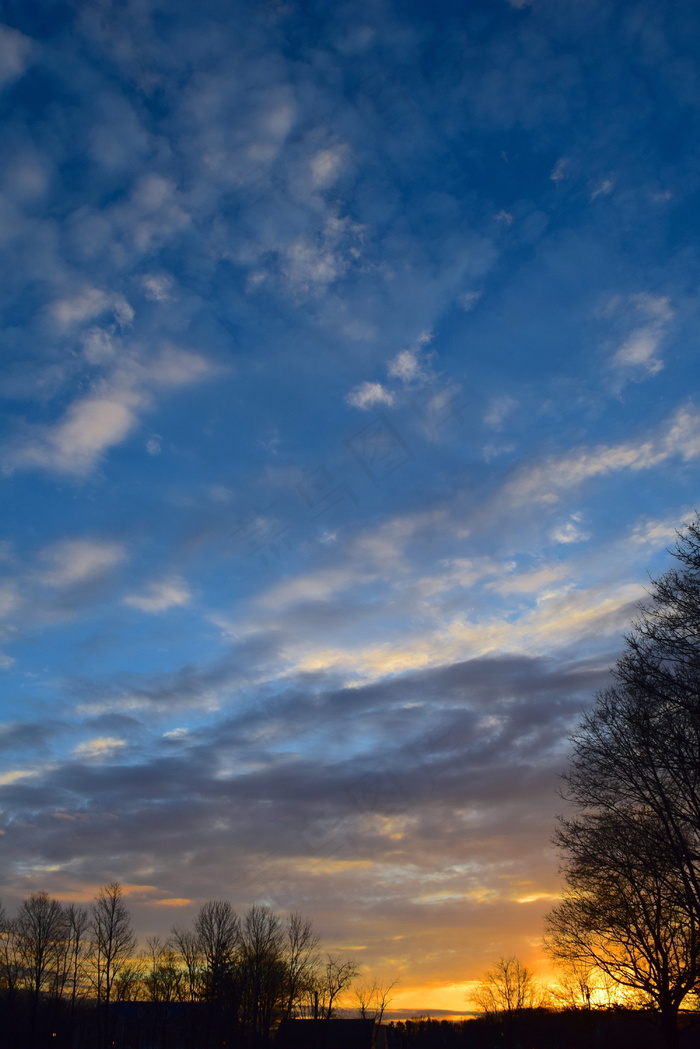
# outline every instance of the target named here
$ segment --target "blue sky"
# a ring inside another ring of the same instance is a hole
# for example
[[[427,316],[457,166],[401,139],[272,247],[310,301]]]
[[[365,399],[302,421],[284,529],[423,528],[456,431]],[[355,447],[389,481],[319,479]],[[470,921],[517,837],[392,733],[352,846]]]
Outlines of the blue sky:
[[[105,881],[122,880],[144,935],[185,920],[209,897],[310,913],[326,941],[381,977],[401,976],[399,1005],[460,1010],[470,982],[503,953],[538,961],[542,916],[560,889],[551,837],[567,735],[612,665],[649,575],[667,567],[675,531],[697,508],[700,414],[697,403],[699,8],[688,2],[375,3],[76,2],[8,3],[0,30],[2,379],[0,644],[2,673],[0,892],[9,906],[33,889],[85,900]]]

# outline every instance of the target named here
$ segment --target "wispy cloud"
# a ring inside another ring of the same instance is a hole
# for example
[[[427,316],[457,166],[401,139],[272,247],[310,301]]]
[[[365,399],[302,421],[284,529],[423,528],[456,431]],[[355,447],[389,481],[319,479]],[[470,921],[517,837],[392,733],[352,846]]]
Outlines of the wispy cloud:
[[[614,354],[612,362],[616,368],[637,375],[654,375],[661,371],[664,365],[658,351],[673,316],[674,312],[667,297],[650,295],[645,292],[629,297],[624,307],[643,319],[643,323],[634,328]]]
[[[170,577],[166,579],[150,583],[143,592],[126,596],[122,599],[124,604],[148,613],[158,613],[174,607],[181,607],[189,603],[191,594],[184,581],[178,577]]]
[[[44,585],[56,588],[77,585],[104,575],[110,572],[125,561],[127,555],[123,544],[96,540],[82,539],[60,541],[43,550],[39,558],[42,567],[37,570],[36,577]]]
[[[195,383],[214,374],[217,368],[200,355],[170,346],[148,360],[134,355],[119,363],[108,376],[96,382],[91,393],[74,401],[54,425],[36,427],[27,435],[4,449],[5,472],[31,468],[59,472],[79,479],[90,475],[110,449],[126,440],[140,423],[141,415],[153,407],[155,395],[159,391],[173,389]]]
[[[84,741],[76,746],[73,751],[74,755],[79,758],[106,758],[111,756],[126,745],[125,740],[114,737],[96,737],[89,740]]]
[[[562,491],[579,486],[589,479],[623,471],[638,471],[652,468],[675,456],[687,461],[700,456],[700,414],[692,405],[678,410],[673,418],[659,431],[637,442],[625,442],[615,445],[601,445],[550,458],[544,462],[519,471],[505,488],[505,496],[516,505],[531,502],[557,503]]]

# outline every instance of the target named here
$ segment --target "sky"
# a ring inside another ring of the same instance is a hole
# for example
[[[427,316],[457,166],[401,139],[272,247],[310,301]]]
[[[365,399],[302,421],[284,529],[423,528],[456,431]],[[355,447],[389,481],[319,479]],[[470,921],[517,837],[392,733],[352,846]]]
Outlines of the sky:
[[[10,912],[31,891],[88,902],[101,884],[120,880],[142,937],[190,922],[204,900],[228,898],[241,913],[254,902],[311,916],[325,945],[383,981],[399,977],[393,1008],[463,1012],[471,984],[502,955],[516,955],[546,976],[541,920],[563,888],[551,842],[571,730],[607,678],[650,576],[668,568],[675,532],[698,508],[700,407],[698,403],[700,8],[693,0],[527,0],[297,2],[293,0],[6,0],[0,27],[0,289],[2,336],[0,459],[0,896]]]

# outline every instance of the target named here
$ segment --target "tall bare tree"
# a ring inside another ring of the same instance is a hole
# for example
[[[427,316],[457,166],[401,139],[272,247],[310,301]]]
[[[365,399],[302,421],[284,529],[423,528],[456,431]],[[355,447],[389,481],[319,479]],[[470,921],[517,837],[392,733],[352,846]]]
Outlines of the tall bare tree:
[[[136,946],[136,937],[131,926],[131,921],[123,897],[123,891],[119,883],[111,883],[99,889],[92,906],[90,921],[91,959],[93,967],[93,979],[98,1001],[108,1003],[112,1000],[115,980],[133,956]]]
[[[699,517],[679,535],[674,555],[679,565],[651,583],[649,595],[629,633],[624,654],[613,670],[613,685],[599,693],[576,733],[564,794],[574,807],[574,816],[561,821],[558,841],[564,853],[568,893],[550,920],[550,938],[556,951],[597,952],[598,965],[621,983],[642,990],[659,1009],[666,1046],[677,1044],[676,1014],[696,970],[697,930],[700,923],[700,521]]]
[[[198,948],[202,961],[204,981],[204,994],[209,1001],[216,1000],[222,996],[227,981],[234,972],[241,940],[240,922],[229,901],[209,901],[202,906],[195,919],[194,927]]]
[[[282,922],[268,907],[254,905],[249,909],[244,918],[241,934],[239,974],[241,981],[243,1016],[250,1042],[254,1046],[268,1039],[273,1020],[281,1009],[285,993],[284,928]]]
[[[319,939],[314,931],[311,921],[304,918],[299,912],[294,912],[289,916],[287,930],[284,1017],[288,1019],[292,1017],[295,1011],[301,1004],[303,997],[311,990],[319,963],[318,951]]]
[[[16,922],[17,943],[26,984],[36,1002],[42,992],[50,990],[55,993],[61,964],[60,955],[64,940],[65,917],[59,901],[50,898],[46,892],[37,892],[25,899],[20,906]]]
[[[564,826],[559,842],[566,845],[568,858],[565,871],[568,888],[562,901],[547,917],[547,946],[554,957],[583,965],[593,965],[623,987],[629,989],[659,1012],[664,1043],[671,1048],[677,1045],[677,1015],[681,1004],[700,979],[700,930],[693,907],[689,907],[677,869],[667,854],[655,852],[655,815],[638,813],[634,825],[629,814],[619,822],[611,812]]]

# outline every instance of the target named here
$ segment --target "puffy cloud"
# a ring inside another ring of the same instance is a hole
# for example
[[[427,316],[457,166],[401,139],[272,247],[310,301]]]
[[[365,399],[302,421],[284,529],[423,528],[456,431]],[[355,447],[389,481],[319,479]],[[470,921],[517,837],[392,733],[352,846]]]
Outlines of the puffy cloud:
[[[580,527],[581,517],[581,513],[573,513],[569,521],[555,527],[550,533],[552,539],[559,543],[566,544],[582,542],[590,539],[590,533],[586,532]]]
[[[348,393],[345,399],[348,404],[365,411],[377,405],[382,404],[393,406],[395,402],[394,394],[385,388],[381,383],[365,381],[361,383]]]

